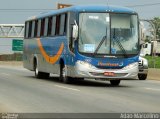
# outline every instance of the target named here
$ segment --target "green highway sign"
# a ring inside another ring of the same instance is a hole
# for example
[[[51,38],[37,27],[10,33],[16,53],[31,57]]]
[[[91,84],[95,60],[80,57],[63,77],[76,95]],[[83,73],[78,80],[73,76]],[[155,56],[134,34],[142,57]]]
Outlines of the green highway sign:
[[[23,40],[17,39],[13,39],[12,42],[12,51],[22,51],[23,49]]]

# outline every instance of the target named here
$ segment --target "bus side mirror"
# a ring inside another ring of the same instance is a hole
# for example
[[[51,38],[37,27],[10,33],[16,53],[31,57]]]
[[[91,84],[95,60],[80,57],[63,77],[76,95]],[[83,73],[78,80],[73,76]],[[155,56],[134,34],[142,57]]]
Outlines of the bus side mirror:
[[[75,41],[78,37],[78,26],[76,22],[77,21],[74,21],[75,23],[72,28],[72,36]]]

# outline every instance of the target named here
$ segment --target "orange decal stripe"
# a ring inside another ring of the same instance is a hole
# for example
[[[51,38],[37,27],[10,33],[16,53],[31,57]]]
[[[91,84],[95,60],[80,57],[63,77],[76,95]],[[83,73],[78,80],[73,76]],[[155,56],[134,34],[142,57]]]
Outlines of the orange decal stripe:
[[[61,45],[57,53],[55,53],[57,54],[51,57],[52,56],[48,56],[48,55],[44,49],[40,40],[40,38],[37,39],[39,50],[40,48],[41,53],[47,62],[51,63],[52,64],[56,63],[57,61],[60,57],[63,51],[64,47],[64,43],[61,43]]]

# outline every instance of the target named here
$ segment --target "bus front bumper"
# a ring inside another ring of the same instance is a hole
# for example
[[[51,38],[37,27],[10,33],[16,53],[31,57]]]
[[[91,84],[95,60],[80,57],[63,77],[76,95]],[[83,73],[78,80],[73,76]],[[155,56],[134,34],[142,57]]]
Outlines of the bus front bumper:
[[[101,69],[97,68],[86,62],[81,61],[77,61],[75,66],[76,76],[78,77],[91,78],[95,78],[110,79],[135,79],[137,77],[138,71],[138,63],[133,63],[121,69]]]

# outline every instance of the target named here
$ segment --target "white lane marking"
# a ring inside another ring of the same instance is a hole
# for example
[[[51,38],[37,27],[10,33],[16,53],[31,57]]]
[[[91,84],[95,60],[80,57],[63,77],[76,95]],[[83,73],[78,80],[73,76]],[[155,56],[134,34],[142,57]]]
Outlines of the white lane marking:
[[[160,89],[150,88],[146,88],[144,89],[156,91],[160,91]]]
[[[81,91],[79,90],[74,88],[64,87],[66,86],[54,85],[57,87],[66,89],[76,91]]]
[[[5,73],[1,73],[2,75],[9,76],[10,74]]]

